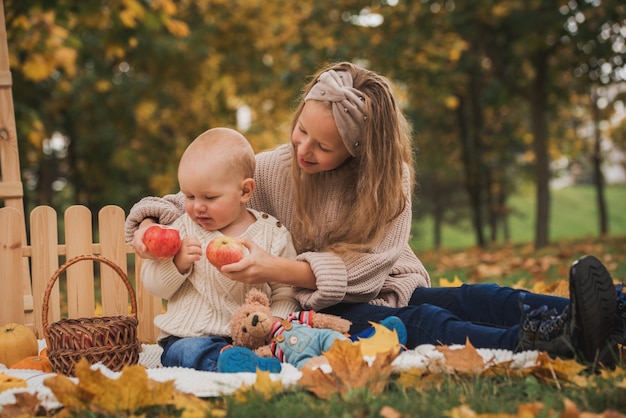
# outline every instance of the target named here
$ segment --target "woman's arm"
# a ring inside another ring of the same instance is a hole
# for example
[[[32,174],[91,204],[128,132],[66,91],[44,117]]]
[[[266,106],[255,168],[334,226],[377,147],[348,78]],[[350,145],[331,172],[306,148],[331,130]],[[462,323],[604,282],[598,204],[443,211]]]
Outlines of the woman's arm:
[[[179,217],[184,213],[184,194],[180,193],[167,195],[161,198],[157,197],[147,197],[142,199],[132,207],[126,220],[125,227],[125,233],[126,241],[129,243],[133,241],[135,233],[142,225],[145,226],[144,220],[151,219],[151,223],[160,223],[164,225],[170,225]]]

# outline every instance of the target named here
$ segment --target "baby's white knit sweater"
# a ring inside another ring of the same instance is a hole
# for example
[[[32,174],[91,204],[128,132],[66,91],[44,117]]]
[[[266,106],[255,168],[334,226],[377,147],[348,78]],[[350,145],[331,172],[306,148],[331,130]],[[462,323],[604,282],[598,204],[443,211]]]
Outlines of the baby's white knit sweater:
[[[187,274],[180,274],[172,259],[158,261],[154,260],[146,260],[142,270],[142,282],[151,293],[167,300],[167,312],[154,317],[154,323],[161,331],[159,339],[172,335],[180,337],[209,336],[230,336],[231,317],[244,302],[245,296],[251,288],[255,287],[265,292],[270,299],[273,315],[284,318],[291,312],[299,310],[299,306],[294,298],[294,290],[292,286],[273,283],[257,285],[250,285],[234,281],[221,274],[216,268],[209,263],[206,257],[201,257]],[[295,258],[296,254],[289,232],[277,219],[265,213],[249,210],[257,219],[241,237],[247,237],[270,254],[288,258]],[[194,236],[200,240],[204,252],[210,240],[223,234],[217,231],[206,231],[185,214],[177,219],[171,226],[179,230],[181,237]]]

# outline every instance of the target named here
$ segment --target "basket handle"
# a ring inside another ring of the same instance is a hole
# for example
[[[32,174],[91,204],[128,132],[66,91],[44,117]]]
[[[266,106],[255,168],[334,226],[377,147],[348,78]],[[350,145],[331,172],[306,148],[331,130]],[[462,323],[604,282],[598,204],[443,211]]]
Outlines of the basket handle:
[[[85,260],[99,261],[111,267],[120,277],[124,283],[128,291],[131,298],[131,316],[137,318],[137,302],[134,290],[125,272],[114,262],[102,256],[86,254],[78,256],[66,261],[63,265],[61,265],[53,275],[48,283],[44,296],[42,310],[42,323],[44,334],[46,341],[49,337],[49,324],[48,320],[49,304],[49,300],[52,289],[55,283],[63,272],[72,265],[80,261]]]

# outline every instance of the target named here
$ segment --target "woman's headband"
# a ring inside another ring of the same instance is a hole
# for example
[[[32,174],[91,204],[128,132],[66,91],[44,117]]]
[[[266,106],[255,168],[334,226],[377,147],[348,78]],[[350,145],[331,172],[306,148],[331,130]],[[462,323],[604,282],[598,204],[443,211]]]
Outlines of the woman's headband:
[[[358,90],[353,87],[353,81],[350,73],[343,71],[328,70],[321,74],[304,99],[305,102],[311,99],[319,101],[327,101],[331,102],[333,116],[342,140],[351,155],[357,156],[358,147],[362,145],[363,124],[367,121],[365,100],[363,94]]]

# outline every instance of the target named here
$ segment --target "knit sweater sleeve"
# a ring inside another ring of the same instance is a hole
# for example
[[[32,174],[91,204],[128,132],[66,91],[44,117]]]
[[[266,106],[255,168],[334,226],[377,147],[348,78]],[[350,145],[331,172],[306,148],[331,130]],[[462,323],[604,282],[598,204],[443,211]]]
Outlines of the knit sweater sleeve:
[[[298,299],[303,308],[318,310],[341,302],[356,303],[367,303],[395,307],[407,306],[415,288],[430,286],[430,278],[423,265],[408,245],[412,216],[410,198],[409,173],[407,168],[404,177],[405,187],[407,195],[407,203],[401,214],[387,226],[383,239],[368,252],[352,252],[341,254],[326,252],[306,252],[298,255],[297,260],[308,261],[316,278],[316,290],[298,289]]]
[[[131,209],[125,223],[125,238],[127,242],[131,242],[133,238],[134,233],[144,219],[152,217],[158,219],[159,224],[167,225],[171,224],[184,213],[184,194],[180,193],[167,195],[161,198],[157,197],[145,197],[135,204]]]
[[[187,279],[191,273],[192,268],[187,274],[180,274],[174,263],[172,258],[163,260],[153,260],[149,259],[145,260],[142,269],[142,282],[145,287],[151,294],[164,299],[169,299],[182,285]],[[182,222],[178,220],[173,223],[173,226],[181,232],[181,237],[185,237],[186,233],[182,226]]]

